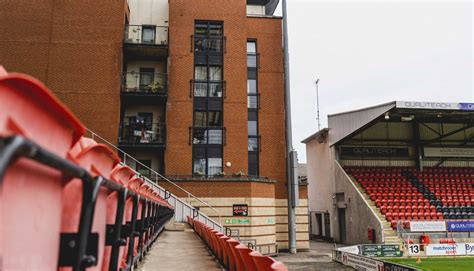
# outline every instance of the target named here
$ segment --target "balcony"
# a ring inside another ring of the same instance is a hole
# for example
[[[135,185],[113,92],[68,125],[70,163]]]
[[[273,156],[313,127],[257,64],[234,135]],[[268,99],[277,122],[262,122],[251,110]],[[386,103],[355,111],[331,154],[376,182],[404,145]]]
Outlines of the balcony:
[[[152,59],[150,58],[158,59],[166,57],[168,48],[168,26],[144,25],[125,25],[124,42],[124,57],[127,59]]]
[[[127,105],[133,104],[148,105],[152,105],[166,100],[167,90],[167,74],[147,72],[125,72],[122,76],[121,94],[122,98],[122,104]]]
[[[166,127],[164,123],[133,122],[122,122],[120,125],[119,142],[119,146],[125,149],[145,149],[149,150],[158,149],[162,149],[165,147],[166,135]]]

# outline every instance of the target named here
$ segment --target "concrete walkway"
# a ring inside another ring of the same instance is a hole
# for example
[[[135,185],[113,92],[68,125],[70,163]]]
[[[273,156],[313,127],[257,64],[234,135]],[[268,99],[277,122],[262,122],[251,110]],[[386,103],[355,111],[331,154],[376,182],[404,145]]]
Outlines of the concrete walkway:
[[[281,253],[275,259],[282,262],[287,266],[290,271],[297,271],[301,270],[310,271],[341,270],[339,271],[353,270],[352,268],[344,266],[341,264],[332,261],[332,251],[334,247],[333,243],[315,241],[310,239],[310,250],[307,252],[298,252],[297,254]]]
[[[206,248],[205,244],[201,240],[192,230],[186,230],[184,231],[164,231],[160,236],[144,259],[139,265],[137,270],[142,271],[169,270],[203,270],[207,271],[222,270],[219,265],[210,254]]]

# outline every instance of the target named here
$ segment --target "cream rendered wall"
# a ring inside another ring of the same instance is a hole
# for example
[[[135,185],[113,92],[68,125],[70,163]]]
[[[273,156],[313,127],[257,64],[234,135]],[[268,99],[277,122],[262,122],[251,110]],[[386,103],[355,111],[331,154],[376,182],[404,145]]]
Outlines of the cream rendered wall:
[[[332,178],[333,174],[333,165],[332,161],[334,158],[332,154],[333,148],[329,148],[328,142],[319,143],[317,139],[314,139],[306,144],[307,167],[308,189],[308,195],[309,211],[323,211],[321,212],[331,211],[333,207],[332,195],[334,192],[334,187]]]
[[[247,15],[265,15],[265,6],[259,5],[247,5]]]
[[[131,61],[127,63],[127,72],[139,72],[141,67],[142,68],[153,68],[155,69],[155,73],[166,73],[166,63],[162,62],[150,61]]]
[[[129,0],[130,16],[130,25],[141,25],[145,24],[161,26],[168,26],[169,16],[169,7],[168,0]]]

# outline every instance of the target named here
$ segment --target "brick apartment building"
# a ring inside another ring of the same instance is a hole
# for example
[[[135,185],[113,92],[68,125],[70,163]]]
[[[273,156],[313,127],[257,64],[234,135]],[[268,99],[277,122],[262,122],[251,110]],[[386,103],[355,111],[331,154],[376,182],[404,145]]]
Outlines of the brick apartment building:
[[[142,163],[163,174],[177,184],[213,206],[220,215],[196,202],[191,203],[214,218],[220,218],[225,227],[239,229],[240,237],[263,246],[277,244],[280,249],[288,249],[287,201],[285,133],[284,78],[281,17],[272,16],[279,0],[178,0],[38,1],[33,8],[29,0],[0,2],[0,64],[8,70],[30,74],[40,79],[81,118],[90,129],[115,143]],[[307,186],[300,186],[300,206],[296,208],[297,238],[297,249],[308,249]],[[184,197],[179,190],[162,182],[171,192]],[[147,174],[147,170],[130,161],[131,166]],[[247,216],[234,214],[234,210],[247,210]]]

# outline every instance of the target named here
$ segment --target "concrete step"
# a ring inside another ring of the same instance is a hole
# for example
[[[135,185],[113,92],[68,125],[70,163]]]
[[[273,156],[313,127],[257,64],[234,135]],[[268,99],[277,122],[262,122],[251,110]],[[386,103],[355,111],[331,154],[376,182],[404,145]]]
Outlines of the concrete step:
[[[187,223],[182,223],[173,221],[169,221],[165,226],[165,230],[172,231],[183,231],[190,228],[188,224],[187,226]]]

